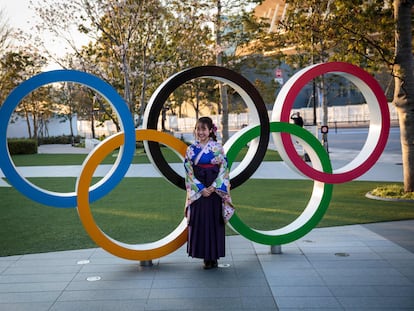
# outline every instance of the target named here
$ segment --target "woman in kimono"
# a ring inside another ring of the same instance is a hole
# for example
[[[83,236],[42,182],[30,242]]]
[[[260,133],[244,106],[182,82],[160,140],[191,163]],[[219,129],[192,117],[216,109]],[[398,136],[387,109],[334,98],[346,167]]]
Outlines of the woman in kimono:
[[[190,257],[204,259],[204,269],[216,268],[218,259],[225,256],[225,224],[222,214],[222,207],[225,201],[231,203],[229,192],[229,173],[226,159],[222,145],[216,141],[216,128],[210,117],[201,117],[197,122],[195,128],[195,135],[196,141],[188,147],[184,163],[186,174],[185,178],[187,194],[186,210],[185,210],[188,223],[188,236],[187,251]]]

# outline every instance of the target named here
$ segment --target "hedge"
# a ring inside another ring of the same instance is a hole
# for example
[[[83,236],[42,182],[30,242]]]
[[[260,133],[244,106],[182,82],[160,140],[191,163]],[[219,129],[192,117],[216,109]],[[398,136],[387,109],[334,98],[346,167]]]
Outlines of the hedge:
[[[38,145],[51,144],[69,144],[76,143],[76,144],[80,143],[81,139],[82,139],[81,136],[78,135],[73,137],[73,142],[72,140],[72,136],[69,136],[64,135],[60,136],[40,137],[38,137]]]
[[[11,155],[24,154],[36,154],[38,149],[37,142],[36,140],[30,139],[10,139],[12,140],[8,140],[8,148]]]

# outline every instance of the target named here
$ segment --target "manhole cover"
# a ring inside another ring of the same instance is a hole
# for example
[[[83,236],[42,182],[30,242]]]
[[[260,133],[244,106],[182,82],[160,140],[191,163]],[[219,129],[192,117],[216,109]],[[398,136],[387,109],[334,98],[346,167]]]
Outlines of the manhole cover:
[[[90,262],[90,260],[81,260],[76,263],[79,265],[83,265],[91,263]]]
[[[225,264],[218,264],[218,267],[221,268],[229,268],[231,265],[227,263]]]

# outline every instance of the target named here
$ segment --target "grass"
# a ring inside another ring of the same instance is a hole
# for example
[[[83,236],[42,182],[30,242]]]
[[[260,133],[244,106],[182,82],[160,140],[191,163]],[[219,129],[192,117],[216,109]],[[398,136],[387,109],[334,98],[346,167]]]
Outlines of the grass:
[[[182,219],[185,192],[161,178],[125,178],[109,195],[91,205],[92,212],[97,223],[103,231],[113,238],[126,243],[143,243],[158,240],[172,231]],[[0,187],[0,194],[0,256],[97,247],[84,230],[75,208],[53,208],[36,203],[27,198],[11,187]],[[270,180],[250,179],[243,185],[233,190],[232,194],[239,216],[251,227],[264,230],[275,229],[287,224],[297,217],[306,205],[310,197],[313,183],[305,180]],[[411,202],[394,202],[378,201],[365,198],[365,193],[379,186],[379,183],[354,181],[345,184],[335,185],[330,207],[318,226],[322,227],[410,219],[414,219],[414,210]],[[74,192],[75,178],[31,178],[30,181],[42,188],[53,191],[66,192]],[[227,234],[235,234],[229,229]]]
[[[60,165],[81,165],[84,161],[87,155],[85,154],[34,154],[30,155],[15,155],[11,158],[16,166],[37,166]],[[368,191],[373,195],[381,198],[404,199],[409,199],[414,200],[414,192],[404,193],[402,185],[381,185]],[[131,164],[146,164],[150,162],[143,148],[142,147],[137,149]],[[182,161],[170,148],[161,148],[162,152],[168,163],[178,163]],[[263,161],[283,161],[277,151],[272,150],[268,150]],[[111,153],[113,154],[108,155],[101,164],[113,164],[118,156],[118,149]],[[234,162],[240,162],[244,157],[248,149],[244,147],[239,153]]]
[[[113,191],[97,202],[90,204],[96,222],[104,232],[113,238],[126,243],[143,243],[155,241],[170,233],[182,219],[185,192],[161,178],[125,178]],[[21,194],[13,188],[0,188],[0,256],[97,247],[85,231],[75,208],[54,208],[35,203]],[[302,212],[310,197],[313,185],[312,181],[296,180],[265,180],[251,179],[231,192],[239,216],[250,226],[257,229],[266,230],[279,228],[290,223]],[[411,202],[392,202],[372,200],[365,197],[366,193],[383,186],[379,183],[356,181],[334,186],[333,197],[327,212],[318,226],[323,227],[408,219],[414,219],[414,210]],[[13,162],[18,166],[81,165],[87,156],[83,154],[38,154],[13,156]],[[75,192],[76,178],[30,178],[31,182],[44,189],[60,192]],[[181,162],[180,158],[168,148],[162,148],[163,155],[169,163]],[[133,163],[150,163],[142,147],[138,148],[134,157]],[[281,161],[277,152],[269,150],[264,161]],[[115,160],[119,151],[115,151],[104,160],[102,164],[112,164]],[[240,161],[247,151],[245,147],[235,160]],[[229,229],[226,234],[236,234]],[[395,186],[401,188],[402,183]]]

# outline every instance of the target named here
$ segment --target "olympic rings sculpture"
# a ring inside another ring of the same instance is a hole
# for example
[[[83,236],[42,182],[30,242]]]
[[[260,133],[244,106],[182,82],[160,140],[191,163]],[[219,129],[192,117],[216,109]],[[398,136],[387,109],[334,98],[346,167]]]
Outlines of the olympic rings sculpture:
[[[250,112],[257,112],[252,117],[253,123],[233,135],[224,145],[230,168],[241,148],[249,144],[249,149],[246,156],[230,174],[232,188],[239,186],[251,176],[259,166],[267,150],[270,135],[272,135],[281,156],[290,168],[314,180],[311,198],[301,214],[291,223],[282,228],[268,231],[255,230],[246,225],[236,212],[230,220],[229,225],[235,231],[251,241],[268,245],[279,245],[289,243],[302,237],[313,229],[322,218],[329,205],[332,194],[333,184],[346,182],[361,176],[373,166],[383,151],[387,142],[390,124],[388,104],[384,94],[376,80],[363,70],[351,64],[340,62],[314,64],[298,72],[284,84],[275,102],[270,122],[262,97],[248,80],[233,71],[218,66],[204,66],[187,69],[172,76],[159,86],[151,98],[144,114],[144,130],[135,130],[131,116],[124,101],[109,84],[90,74],[72,70],[58,70],[42,73],[31,78],[21,84],[11,92],[0,109],[0,154],[3,159],[0,163],[0,168],[10,183],[20,192],[36,202],[55,207],[76,207],[84,228],[97,245],[116,256],[132,260],[150,260],[164,256],[176,250],[186,242],[187,229],[186,219],[182,220],[175,230],[156,242],[140,244],[127,244],[113,239],[100,229],[94,220],[90,207],[90,203],[102,198],[121,181],[128,169],[133,157],[137,140],[144,141],[146,152],[151,162],[168,181],[184,190],[184,177],[173,170],[163,157],[159,146],[160,142],[172,149],[178,154],[184,157],[187,146],[180,140],[171,135],[156,130],[161,109],[170,94],[182,84],[193,79],[203,77],[212,78],[230,85],[238,92],[248,106]],[[95,90],[107,99],[116,111],[121,122],[122,131],[102,141],[86,158],[76,184],[76,191],[72,193],[55,193],[40,188],[32,184],[19,174],[11,159],[7,144],[7,127],[14,109],[26,95],[45,84],[66,81],[82,84]],[[337,170],[333,170],[328,154],[315,136],[303,128],[289,123],[289,117],[295,98],[303,87],[314,78],[327,73],[332,73],[344,77],[352,82],[359,88],[367,103],[372,117],[366,142],[358,156],[347,165]],[[93,174],[96,168],[109,153],[120,146],[120,153],[113,167],[107,175],[95,185],[90,186]],[[310,158],[312,166],[308,165],[297,153],[293,145],[291,135],[302,144]]]

